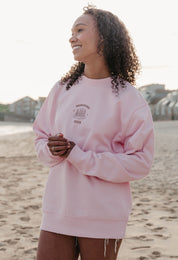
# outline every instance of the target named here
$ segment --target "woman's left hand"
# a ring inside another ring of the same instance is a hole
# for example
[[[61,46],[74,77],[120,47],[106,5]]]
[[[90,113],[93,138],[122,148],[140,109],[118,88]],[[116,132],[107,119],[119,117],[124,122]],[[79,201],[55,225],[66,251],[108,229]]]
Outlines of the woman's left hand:
[[[52,155],[57,156],[59,156],[63,158],[67,158],[71,151],[75,145],[75,143],[71,141],[70,141],[65,138],[64,137],[62,133],[59,134],[55,136],[50,136],[48,139],[48,144],[47,144]]]

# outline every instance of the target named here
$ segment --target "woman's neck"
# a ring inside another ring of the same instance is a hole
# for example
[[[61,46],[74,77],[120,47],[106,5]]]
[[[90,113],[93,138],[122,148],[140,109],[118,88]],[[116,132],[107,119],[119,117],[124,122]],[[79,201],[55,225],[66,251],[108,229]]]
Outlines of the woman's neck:
[[[98,62],[96,62],[92,64],[85,64],[84,73],[85,76],[89,78],[97,79],[109,77],[111,76],[107,67],[102,61],[102,63]]]

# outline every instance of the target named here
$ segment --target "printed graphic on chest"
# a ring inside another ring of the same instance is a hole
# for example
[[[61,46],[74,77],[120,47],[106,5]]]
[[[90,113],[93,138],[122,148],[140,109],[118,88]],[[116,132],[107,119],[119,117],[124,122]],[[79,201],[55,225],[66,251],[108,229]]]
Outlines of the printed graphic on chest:
[[[88,105],[84,104],[77,104],[73,110],[73,117],[74,121],[72,122],[79,124],[81,124],[83,120],[84,120],[88,117],[88,113],[90,108]]]

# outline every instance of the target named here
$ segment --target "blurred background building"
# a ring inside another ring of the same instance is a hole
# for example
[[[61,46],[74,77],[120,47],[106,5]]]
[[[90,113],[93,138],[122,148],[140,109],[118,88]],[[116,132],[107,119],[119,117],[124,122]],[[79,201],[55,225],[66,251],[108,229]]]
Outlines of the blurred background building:
[[[141,87],[138,89],[145,99],[150,107],[152,113],[153,119],[154,120],[178,120],[178,90],[170,91],[172,90],[167,90],[165,89],[165,85],[161,84],[150,84]]]
[[[41,107],[45,99],[45,97],[39,97],[38,100],[35,100],[30,97],[26,96],[21,99],[18,100],[13,103],[9,104],[5,111],[1,112],[0,115],[0,120],[2,121],[29,122],[33,122]]]

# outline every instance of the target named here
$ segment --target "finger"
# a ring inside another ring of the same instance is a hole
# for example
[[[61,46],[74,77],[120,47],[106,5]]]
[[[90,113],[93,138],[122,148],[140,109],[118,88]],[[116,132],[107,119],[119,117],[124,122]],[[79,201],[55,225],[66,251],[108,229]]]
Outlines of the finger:
[[[64,146],[68,144],[65,140],[65,142],[61,141],[50,141],[46,144],[50,147],[51,146]]]
[[[70,148],[72,146],[70,144],[66,144],[62,146],[49,146],[50,151],[53,152],[63,151]]]
[[[69,149],[67,149],[66,153],[60,156],[60,157],[65,158],[67,158],[71,151],[70,147]]]
[[[62,141],[66,141],[67,139],[61,136],[52,136],[48,137],[48,140],[52,141],[56,141],[61,140]]]
[[[67,150],[65,150],[61,151],[53,152],[54,157],[55,156],[59,156],[61,157],[65,156],[66,152],[67,154]]]
[[[54,147],[53,146],[50,150],[50,151],[52,155],[56,155],[65,153],[66,149],[64,150],[59,151],[55,151]]]
[[[67,149],[71,147],[67,145],[65,146],[54,146],[50,147],[50,150],[53,152],[57,152],[60,151],[58,152],[63,151]]]
[[[61,133],[57,134],[56,135],[56,136],[60,136],[63,137],[63,134]]]

